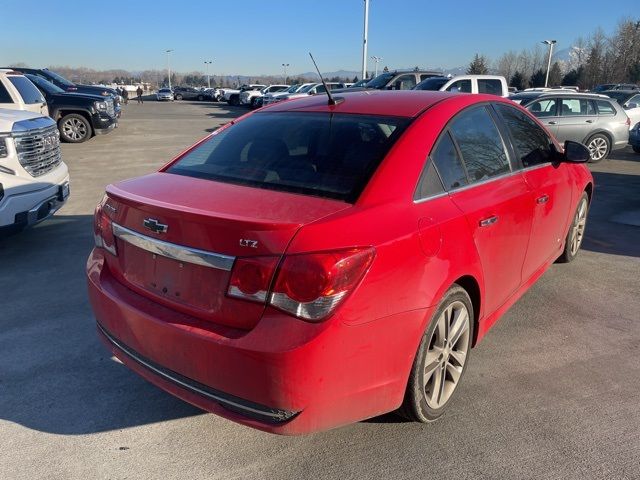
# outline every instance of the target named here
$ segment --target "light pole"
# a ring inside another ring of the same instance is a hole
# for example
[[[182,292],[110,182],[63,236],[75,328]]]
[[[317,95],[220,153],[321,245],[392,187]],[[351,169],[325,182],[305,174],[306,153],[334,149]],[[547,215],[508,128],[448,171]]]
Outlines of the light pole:
[[[169,89],[171,89],[171,79],[170,60],[170,53],[174,50],[170,49],[168,49],[166,50],[167,58],[167,63],[168,77]]]
[[[367,64],[367,50],[368,26],[369,4],[369,0],[364,0],[364,26],[363,45],[362,68],[362,79],[366,78]]]
[[[375,64],[375,73],[374,77],[377,77],[378,73],[378,64],[382,59],[382,57],[375,56],[371,56],[371,59],[374,60]]]
[[[546,74],[544,87],[548,87],[548,83],[550,68],[553,46],[556,42],[556,40],[545,40],[540,43],[546,44],[549,46],[548,57],[548,62]]]
[[[209,65],[213,64],[212,63],[212,61],[204,61],[204,62],[206,66],[206,70],[207,78],[208,88],[211,88],[210,85]]]
[[[284,82],[286,85],[287,81],[287,68],[291,65],[288,63],[283,63],[281,64],[284,70]]]

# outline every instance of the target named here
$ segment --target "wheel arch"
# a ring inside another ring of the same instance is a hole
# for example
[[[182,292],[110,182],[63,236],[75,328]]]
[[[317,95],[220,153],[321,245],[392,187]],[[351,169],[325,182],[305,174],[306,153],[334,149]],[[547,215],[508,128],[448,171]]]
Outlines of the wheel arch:
[[[93,136],[95,132],[94,130],[93,121],[92,123],[91,115],[88,111],[80,109],[69,109],[63,108],[58,111],[58,115],[57,122],[63,118],[67,115],[71,114],[75,114],[83,116],[88,122],[91,129],[91,133]]]
[[[476,345],[478,336],[479,326],[480,312],[482,301],[480,286],[476,278],[471,275],[465,275],[455,280],[453,283],[458,285],[466,291],[470,298],[473,307],[474,335],[472,342],[472,348]]]
[[[587,142],[594,136],[598,134],[600,134],[604,136],[608,139],[610,145],[610,149],[612,148],[613,144],[613,135],[609,132],[606,130],[602,129],[598,129],[589,133],[584,139],[583,143],[586,145]]]
[[[593,184],[592,182],[588,182],[585,186],[584,191],[586,192],[588,196],[589,204],[591,204],[591,202],[593,194]]]

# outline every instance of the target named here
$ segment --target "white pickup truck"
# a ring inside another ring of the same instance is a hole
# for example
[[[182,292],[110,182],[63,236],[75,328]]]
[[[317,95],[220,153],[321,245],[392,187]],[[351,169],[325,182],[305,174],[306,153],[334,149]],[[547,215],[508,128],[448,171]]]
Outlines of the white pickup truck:
[[[67,167],[61,157],[59,134],[56,123],[52,119],[33,112],[5,109],[0,108],[0,236],[17,231],[40,222],[48,218],[64,205],[69,195],[69,176]]]
[[[42,94],[34,84],[26,77],[21,73],[13,71],[9,69],[0,69],[0,108],[31,111],[45,116],[49,114],[47,105],[45,99]]]

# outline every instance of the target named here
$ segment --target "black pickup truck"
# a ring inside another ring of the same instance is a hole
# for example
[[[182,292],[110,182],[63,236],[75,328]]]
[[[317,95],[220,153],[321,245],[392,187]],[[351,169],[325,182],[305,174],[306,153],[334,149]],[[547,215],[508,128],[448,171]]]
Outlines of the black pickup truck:
[[[118,93],[115,89],[107,87],[95,85],[85,85],[73,83],[60,75],[46,68],[40,69],[21,67],[2,67],[5,68],[10,68],[21,73],[34,75],[44,79],[68,93],[75,93],[97,95],[105,97],[109,96],[113,97],[114,105],[117,116],[120,116],[120,97]]]
[[[35,84],[45,97],[49,111],[49,115],[57,122],[61,140],[72,143],[81,143],[95,135],[108,133],[117,127],[117,119],[112,96],[107,96],[72,93],[68,93],[40,76],[27,73],[24,75]]]

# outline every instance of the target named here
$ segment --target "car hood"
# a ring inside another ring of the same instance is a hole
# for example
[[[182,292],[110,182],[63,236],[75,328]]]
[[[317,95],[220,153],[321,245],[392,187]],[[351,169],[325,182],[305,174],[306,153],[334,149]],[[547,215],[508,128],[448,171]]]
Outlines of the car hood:
[[[28,111],[19,110],[7,109],[0,108],[0,133],[11,133],[14,123],[26,120],[30,120],[42,118],[46,118],[43,115],[36,113]]]

